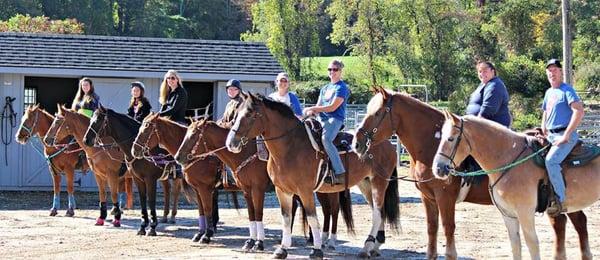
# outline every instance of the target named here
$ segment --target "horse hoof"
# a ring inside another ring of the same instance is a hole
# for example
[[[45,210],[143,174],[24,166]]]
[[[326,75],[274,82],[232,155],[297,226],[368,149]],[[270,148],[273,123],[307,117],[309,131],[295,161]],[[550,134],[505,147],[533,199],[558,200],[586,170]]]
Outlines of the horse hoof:
[[[211,239],[210,237],[205,234],[203,235],[202,236],[200,240],[200,243],[205,244],[209,244]]]
[[[103,226],[105,221],[104,219],[98,218],[96,221],[95,225],[98,226]]]
[[[65,216],[68,217],[73,217],[74,215],[74,209],[72,208],[70,208],[66,211]]]
[[[110,214],[114,216],[124,213],[121,210],[115,207],[113,207],[110,213]]]
[[[253,247],[252,248],[253,251],[264,251],[264,242],[261,240],[257,240]]]
[[[248,251],[252,250],[252,249],[256,242],[254,239],[250,239],[246,240],[243,247],[242,248],[243,251]]]
[[[323,251],[320,249],[312,249],[312,250],[309,256],[310,259],[323,259]]]
[[[193,236],[192,241],[195,242],[199,242],[202,236],[205,232],[203,229],[202,231],[200,231]]]
[[[147,234],[147,236],[157,236],[156,230],[154,229],[150,229],[150,230]]]
[[[170,224],[176,224],[176,221],[174,217],[172,218],[170,218],[168,222]]]
[[[57,209],[54,208],[50,210],[50,212],[49,216],[56,216],[58,213]]]
[[[286,249],[279,247],[274,253],[273,258],[276,259],[286,259],[288,254]]]
[[[168,222],[167,217],[162,217],[159,221],[159,223],[167,223]]]
[[[120,220],[115,219],[112,223],[114,227],[121,227],[121,223]]]
[[[144,236],[146,235],[146,231],[145,228],[142,227],[138,230],[137,235]]]
[[[358,255],[359,258],[364,258],[362,259],[367,258],[371,257],[370,256],[369,253],[365,252],[366,251],[361,251]]]

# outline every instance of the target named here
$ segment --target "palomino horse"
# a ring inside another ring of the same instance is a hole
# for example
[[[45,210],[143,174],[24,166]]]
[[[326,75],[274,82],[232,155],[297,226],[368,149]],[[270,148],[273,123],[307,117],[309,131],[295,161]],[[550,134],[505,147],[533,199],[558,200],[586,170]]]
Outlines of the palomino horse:
[[[521,244],[519,232],[520,225],[532,259],[540,259],[537,235],[535,231],[535,211],[537,203],[538,182],[546,176],[545,169],[536,166],[533,160],[527,160],[519,164],[517,161],[535,152],[528,144],[527,137],[523,134],[513,132],[494,122],[471,116],[459,118],[446,111],[446,120],[443,126],[440,144],[433,162],[435,177],[444,180],[448,178],[448,174],[452,172],[454,163],[462,161],[466,156],[471,155],[481,166],[485,170],[493,170],[515,162],[512,168],[489,172],[492,197],[496,206],[502,214],[510,237],[513,256],[516,260],[521,258]],[[596,158],[585,165],[578,167],[564,167],[563,171],[566,187],[566,199],[563,205],[570,212],[575,212],[587,207],[600,199],[600,158]],[[591,251],[582,253],[582,259],[592,259]],[[558,257],[564,258],[565,254]]]
[[[120,180],[125,179],[119,177],[119,171],[123,157],[123,153],[116,147],[105,148],[107,149],[89,147],[85,146],[83,142],[84,134],[89,124],[89,118],[74,111],[66,108],[62,106],[58,106],[58,112],[55,116],[54,120],[43,141],[49,145],[56,145],[55,140],[63,140],[69,135],[73,136],[78,144],[85,151],[87,158],[95,177],[99,189],[100,215],[96,221],[96,225],[103,225],[107,216],[106,193],[106,185],[110,186],[111,197],[113,204],[113,208],[110,213],[116,216],[112,223],[116,227],[120,227],[120,221],[122,212],[119,205],[118,194],[120,184]]]
[[[275,257],[282,258],[287,256],[287,248],[291,245],[290,224],[292,198],[294,194],[298,195],[303,203],[314,238],[314,247],[310,255],[311,258],[322,258],[321,239],[318,234],[319,222],[316,213],[313,191],[329,193],[339,192],[368,178],[371,183],[373,203],[372,227],[360,255],[366,257],[372,254],[378,254],[376,242],[383,243],[385,236],[383,230],[384,225],[382,215],[393,225],[397,223],[398,217],[398,198],[397,181],[388,179],[395,173],[396,159],[396,151],[391,143],[383,143],[372,150],[373,159],[368,163],[359,159],[355,153],[351,152],[342,154],[342,159],[345,163],[348,174],[347,186],[343,185],[323,185],[318,177],[319,159],[315,158],[316,153],[312,146],[304,126],[298,119],[287,105],[259,96],[251,95],[243,95],[244,99],[237,112],[236,122],[227,137],[226,146],[231,152],[241,152],[242,146],[250,139],[262,134],[270,154],[267,167],[268,173],[276,188],[276,192],[280,203],[284,225],[282,242],[281,246],[275,252]]]
[[[198,160],[183,169],[185,181],[191,185],[196,192],[196,199],[198,203],[198,209],[199,213],[198,220],[199,229],[192,239],[195,242],[209,243],[214,233],[218,219],[217,196],[215,188],[219,179],[219,173],[220,162],[215,156],[210,156],[203,160]],[[165,148],[169,154],[175,155],[184,137],[187,127],[164,117],[160,117],[158,113],[152,113],[144,119],[131,149],[132,155],[138,159],[145,158],[151,158],[150,151],[159,146]]]
[[[233,175],[239,188],[243,191],[247,204],[250,227],[251,238],[246,241],[243,249],[264,250],[264,227],[262,222],[264,201],[264,195],[271,183],[267,171],[267,163],[258,159],[256,145],[250,145],[243,148],[241,153],[233,153],[223,149],[229,129],[221,126],[214,122],[205,120],[194,121],[189,127],[184,139],[175,157],[178,162],[185,165],[197,158],[213,153],[233,170]],[[343,212],[348,228],[352,228],[350,220],[348,218],[351,214],[351,204],[346,201],[344,196],[341,196]],[[337,196],[330,196],[335,201],[330,201],[328,196],[319,196],[321,203],[333,206],[335,210],[339,210],[339,205],[337,202]],[[324,212],[328,218],[333,214],[329,212]]]
[[[445,118],[442,112],[429,105],[407,95],[399,93],[391,93],[382,88],[376,88],[377,93],[370,101],[367,108],[367,114],[356,134],[354,148],[361,155],[366,154],[370,146],[386,140],[395,133],[411,156],[410,173],[414,179],[418,180],[416,186],[421,192],[421,198],[425,207],[428,237],[427,259],[437,259],[437,245],[438,223],[440,216],[446,236],[446,251],[445,255],[447,259],[456,259],[457,255],[454,238],[455,224],[455,204],[462,201],[486,205],[492,205],[487,186],[487,178],[480,185],[471,185],[470,189],[466,195],[461,189],[461,178],[450,178],[446,181],[434,179],[431,168],[433,160],[439,141],[441,127]],[[568,214],[579,235],[582,254],[589,251],[586,224],[586,218],[582,211]],[[557,238],[555,242],[555,256],[566,255],[564,246],[566,218],[562,215],[556,218],[550,218]]]
[[[74,190],[74,177],[76,166],[74,162],[79,162],[80,153],[77,151],[81,148],[76,144],[69,145],[62,148],[57,148],[50,146],[44,145],[44,155],[48,164],[50,172],[52,177],[54,194],[52,207],[50,210],[50,216],[56,216],[60,207],[61,173],[66,175],[67,181],[67,188],[69,205],[65,215],[70,217],[74,216],[75,203]],[[21,120],[21,124],[19,130],[16,135],[16,141],[22,144],[26,144],[30,138],[38,136],[39,137],[45,136],[54,118],[54,117],[39,107],[39,105],[28,106],[25,111]],[[85,172],[89,167],[85,159],[81,161],[81,170]],[[65,144],[69,140],[60,140]]]
[[[149,236],[156,235],[157,218],[156,213],[156,188],[157,180],[163,175],[163,168],[158,166],[151,162],[144,159],[136,159],[130,154],[134,139],[141,124],[132,118],[124,114],[117,113],[110,109],[106,109],[101,106],[94,113],[83,139],[85,145],[91,147],[96,145],[105,146],[101,140],[113,139],[115,144],[123,152],[128,169],[132,172],[138,189],[140,200],[142,216],[142,222],[137,235],[146,235],[146,227],[150,224]],[[169,212],[170,194],[170,185],[168,180],[163,180],[162,182],[165,194],[165,204],[164,219],[166,220]],[[174,224],[177,210],[179,187],[175,189],[175,198],[170,222]],[[147,207],[150,206],[151,222],[149,223]],[[182,183],[176,185],[181,187]]]

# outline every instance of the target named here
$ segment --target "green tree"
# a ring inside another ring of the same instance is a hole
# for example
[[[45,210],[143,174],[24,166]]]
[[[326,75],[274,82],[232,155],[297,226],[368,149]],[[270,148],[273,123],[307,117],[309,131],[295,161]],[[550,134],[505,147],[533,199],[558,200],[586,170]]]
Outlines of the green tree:
[[[255,3],[252,7],[253,29],[241,35],[242,41],[252,41],[265,42],[267,46],[273,54],[283,66],[292,78],[296,79],[300,76],[301,62],[301,57],[310,57],[316,55],[319,51],[319,38],[317,25],[318,20],[316,15],[321,7],[322,1],[318,0],[266,0]]]
[[[0,32],[18,32],[41,33],[75,34],[83,34],[83,25],[74,19],[56,20],[51,20],[47,17],[43,16],[34,17],[18,14],[6,21],[0,21]]]

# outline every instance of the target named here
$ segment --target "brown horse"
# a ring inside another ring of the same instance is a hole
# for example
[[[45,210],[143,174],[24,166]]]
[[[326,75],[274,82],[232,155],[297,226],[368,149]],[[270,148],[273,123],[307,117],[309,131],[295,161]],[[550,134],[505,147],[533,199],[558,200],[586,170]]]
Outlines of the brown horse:
[[[75,203],[74,190],[74,176],[76,168],[75,162],[80,161],[80,148],[76,143],[62,148],[57,148],[50,146],[44,145],[44,157],[46,158],[52,178],[54,195],[53,204],[50,210],[50,216],[56,216],[60,207],[61,178],[61,174],[65,175],[67,179],[67,188],[69,205],[65,215],[70,217],[74,216]],[[45,136],[54,118],[54,117],[39,107],[39,105],[26,107],[22,118],[20,128],[16,135],[16,141],[22,144],[26,144],[30,138],[38,136],[39,137]],[[80,168],[83,172],[87,171],[89,167],[86,160],[82,159]],[[70,140],[61,140],[62,143],[66,143]]]
[[[497,169],[523,158],[535,152],[529,145],[524,134],[513,132],[491,121],[471,116],[466,116],[461,118],[446,112],[446,120],[442,128],[441,140],[433,162],[434,167],[433,172],[436,178],[445,180],[453,170],[452,163],[461,161],[470,154],[481,166],[485,170]],[[490,188],[496,206],[502,214],[510,237],[513,256],[516,260],[521,258],[521,245],[519,231],[520,225],[532,259],[540,259],[537,235],[535,231],[535,211],[537,203],[537,189],[539,180],[544,179],[546,175],[545,168],[538,167],[532,160],[527,160],[505,170],[489,172],[490,183],[494,183]],[[563,171],[566,187],[566,199],[563,205],[570,212],[577,212],[600,200],[600,157],[580,167],[564,167]],[[582,253],[582,259],[592,259],[591,251]]]
[[[221,163],[215,156],[209,156],[205,159],[196,161],[192,164],[186,166],[183,170],[184,178],[195,190],[199,213],[198,220],[199,230],[192,239],[195,242],[209,243],[214,233],[218,219],[217,208],[217,195],[215,187],[220,177],[218,173]],[[138,159],[145,158],[151,158],[150,151],[159,146],[167,150],[168,154],[175,155],[186,133],[187,127],[166,118],[160,117],[158,113],[150,113],[144,120],[134,141],[131,151],[132,155]]]
[[[264,250],[264,227],[262,222],[264,201],[264,194],[271,184],[267,170],[267,163],[258,159],[256,145],[246,146],[241,153],[233,153],[223,149],[229,129],[219,125],[211,121],[201,120],[192,123],[188,128],[186,135],[175,157],[177,161],[183,165],[187,164],[194,160],[195,154],[206,155],[214,152],[216,156],[233,170],[233,174],[236,183],[243,193],[247,203],[248,214],[250,223],[250,233],[251,237],[246,241],[242,249],[247,250]],[[333,214],[333,210],[337,211],[334,219],[335,225],[332,232],[337,232],[337,212],[339,211],[338,194],[336,193],[331,196],[319,195],[319,198],[322,204],[330,205],[333,208],[329,208],[323,213],[328,219],[327,229],[323,232],[329,232],[329,219]],[[351,228],[350,220],[346,217],[351,215],[350,204],[346,202],[345,197],[342,200],[344,207],[343,215],[349,228]],[[335,246],[335,241],[331,239],[331,246]]]
[[[100,215],[96,221],[96,225],[103,225],[107,216],[106,193],[105,189],[107,184],[110,187],[111,197],[113,204],[113,208],[110,213],[116,215],[112,223],[114,227],[120,227],[121,211],[118,198],[118,193],[120,185],[120,181],[125,179],[119,177],[120,167],[123,160],[123,154],[118,147],[112,147],[104,149],[85,146],[83,142],[84,134],[89,124],[89,118],[74,111],[68,109],[62,106],[58,106],[58,112],[55,116],[54,120],[43,141],[49,145],[57,145],[56,140],[63,140],[68,136],[73,136],[78,144],[85,152],[90,166],[94,174],[99,190],[99,197]]]
[[[323,185],[319,187],[320,183],[318,176],[319,160],[315,156],[315,152],[303,125],[287,105],[253,94],[248,96],[243,95],[244,99],[238,110],[235,123],[228,135],[226,143],[227,148],[233,152],[241,152],[243,144],[259,135],[263,135],[267,147],[270,152],[267,168],[270,177],[276,187],[276,192],[280,203],[284,224],[282,244],[275,252],[275,257],[282,258],[287,256],[287,248],[291,245],[290,226],[290,221],[292,198],[294,194],[298,195],[303,203],[314,238],[314,247],[310,255],[311,258],[322,258],[321,239],[318,235],[319,223],[316,213],[313,191],[329,193],[340,192],[347,188],[343,185]],[[371,183],[373,203],[372,227],[360,255],[365,257],[375,254],[378,246],[376,242],[383,243],[385,236],[383,232],[384,225],[382,215],[392,224],[397,223],[398,215],[398,193],[396,180],[389,181],[390,177],[395,173],[396,159],[396,153],[392,144],[388,142],[375,147],[372,152],[373,159],[367,162],[360,160],[356,154],[352,152],[346,153],[341,155],[348,171],[347,186],[354,186],[368,178]]]
[[[439,141],[441,127],[444,121],[444,116],[442,112],[429,105],[407,95],[399,93],[392,93],[382,88],[377,88],[377,93],[370,101],[367,108],[367,114],[356,134],[354,149],[361,155],[366,154],[370,147],[388,139],[395,133],[409,153],[411,162],[410,175],[417,180],[416,186],[421,193],[421,198],[425,207],[428,237],[427,259],[437,259],[437,244],[438,222],[441,217],[446,237],[446,251],[445,255],[447,259],[456,259],[457,256],[454,237],[455,225],[455,204],[461,201],[465,201],[478,204],[491,205],[491,199],[487,188],[488,184],[487,178],[479,185],[472,185],[467,193],[461,190],[461,178],[450,178],[445,181],[434,179],[431,167]],[[568,214],[579,235],[582,255],[589,253],[589,245],[587,237],[586,218],[582,211]],[[566,217],[562,215],[556,218],[550,218],[553,227],[557,238],[555,242],[555,256],[562,256],[566,254],[564,245]]]

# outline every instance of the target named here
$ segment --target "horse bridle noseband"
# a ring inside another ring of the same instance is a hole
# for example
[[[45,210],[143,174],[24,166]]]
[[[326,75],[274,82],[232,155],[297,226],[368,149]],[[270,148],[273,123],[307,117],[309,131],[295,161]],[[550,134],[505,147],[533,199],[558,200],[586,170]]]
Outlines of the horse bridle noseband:
[[[444,157],[450,160],[452,164],[454,170],[457,166],[457,165],[454,161],[458,148],[458,147],[460,143],[463,138],[464,130],[464,121],[461,117],[460,120],[461,123],[460,126],[453,125],[453,127],[459,129],[459,133],[457,137],[456,138],[456,142],[453,147],[450,156],[447,155],[441,152],[438,152],[439,155]],[[464,138],[468,145],[470,150],[472,150],[471,144],[470,143],[468,139]],[[448,140],[449,142],[453,142],[454,137],[449,137]]]
[[[391,114],[393,102],[393,96],[391,96],[387,101],[385,105],[385,110],[383,114],[377,123],[374,128],[369,131],[364,130],[359,128],[359,132],[365,136],[366,140],[365,146],[366,145],[368,149],[371,145],[373,141],[375,133],[377,133],[379,127],[384,120],[386,116],[387,115],[388,115],[390,119],[391,127],[394,128],[394,124],[392,115]],[[393,128],[392,133],[396,132]]]
[[[149,124],[144,128],[148,129],[146,128],[152,127],[151,131],[148,135],[144,143],[140,144],[138,143],[139,139],[136,139],[133,143],[133,147],[141,147],[143,156],[150,156],[150,148],[148,144],[154,134],[156,136],[160,143],[160,136],[157,131],[155,122],[146,122],[144,123]]]

